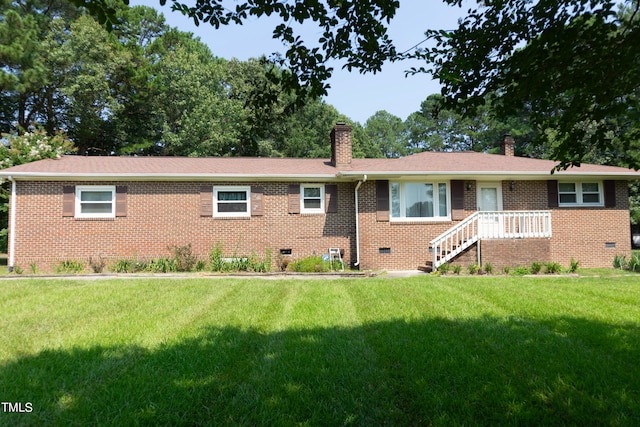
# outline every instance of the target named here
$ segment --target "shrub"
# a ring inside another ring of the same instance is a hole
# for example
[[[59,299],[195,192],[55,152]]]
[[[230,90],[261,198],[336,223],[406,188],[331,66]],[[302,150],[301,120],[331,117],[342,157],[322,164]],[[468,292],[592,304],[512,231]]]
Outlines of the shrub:
[[[168,248],[173,255],[173,260],[176,267],[176,271],[183,272],[189,272],[193,270],[197,262],[197,256],[193,254],[191,244],[184,246],[173,246]]]
[[[627,265],[628,270],[634,272],[640,272],[640,255],[636,254],[634,254],[630,259]]]
[[[166,258],[161,258],[147,262],[145,266],[145,270],[156,273],[164,273],[173,272],[177,271],[177,267],[174,259]]]
[[[550,262],[545,264],[546,272],[546,274],[557,274],[561,272],[563,267],[559,264],[555,262]]]
[[[222,272],[224,262],[223,261],[222,249],[222,245],[223,244],[219,243],[210,250],[209,259],[210,266],[210,270],[216,272]]]
[[[198,260],[198,261],[195,266],[195,270],[199,272],[204,271],[206,268],[206,262],[202,260]]]
[[[626,256],[624,255],[618,255],[614,257],[613,263],[613,267],[616,269],[622,269],[620,270],[626,269],[628,265],[627,264]]]
[[[447,274],[449,271],[451,266],[449,263],[445,263],[441,265],[440,265],[437,270],[442,274]]]
[[[505,275],[509,275],[511,270],[511,267],[510,266],[507,266],[503,267],[503,272]]]
[[[462,267],[461,265],[457,264],[455,265],[453,265],[452,269],[454,273],[454,274],[459,275],[461,273]]]
[[[579,265],[580,262],[575,260],[576,259],[571,258],[570,262],[570,266],[569,269],[570,273],[576,273],[578,269]]]
[[[97,259],[89,258],[89,264],[91,268],[94,273],[102,273],[104,269],[106,266],[106,262],[100,255]]]
[[[484,266],[484,272],[487,274],[492,274],[493,272],[493,267],[491,263],[485,263]]]
[[[133,272],[133,270],[132,261],[128,259],[121,259],[117,261],[116,262],[113,267],[113,271],[117,273],[129,273]]]
[[[532,275],[533,274],[539,274],[542,269],[542,264],[538,262],[532,262],[530,269]]]
[[[31,262],[33,263],[30,263],[30,269],[32,274],[37,274],[38,272],[37,264],[35,262]]]
[[[56,268],[56,273],[63,273],[67,274],[74,273],[79,273],[84,270],[84,266],[82,262],[74,260],[62,260]]]
[[[467,268],[468,273],[472,275],[475,274],[476,274],[479,272],[480,268],[477,264],[470,264]]]
[[[304,258],[290,262],[288,265],[288,271],[301,272],[328,272],[330,268],[329,262],[322,259],[322,256],[309,256],[311,257]]]
[[[512,272],[511,273],[512,275],[521,276],[531,274],[531,270],[528,267],[524,266],[521,266],[514,268]]]

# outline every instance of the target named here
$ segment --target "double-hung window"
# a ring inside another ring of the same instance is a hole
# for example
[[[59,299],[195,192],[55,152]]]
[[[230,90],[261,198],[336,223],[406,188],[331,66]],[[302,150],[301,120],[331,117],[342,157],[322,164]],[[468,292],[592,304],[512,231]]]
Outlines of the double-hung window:
[[[215,186],[213,190],[214,203],[213,204],[213,215],[219,217],[250,217],[251,210],[250,209],[250,186]]]
[[[449,199],[449,191],[446,183],[398,182],[393,182],[390,184],[391,216],[392,220],[422,220],[424,219],[445,220],[450,218]]]
[[[602,206],[603,204],[602,186],[600,182],[559,182],[558,186],[559,206]]]
[[[78,218],[115,218],[115,186],[76,186],[75,203],[75,216]]]
[[[303,184],[300,191],[301,199],[301,213],[325,213],[325,192],[324,185],[320,184]]]

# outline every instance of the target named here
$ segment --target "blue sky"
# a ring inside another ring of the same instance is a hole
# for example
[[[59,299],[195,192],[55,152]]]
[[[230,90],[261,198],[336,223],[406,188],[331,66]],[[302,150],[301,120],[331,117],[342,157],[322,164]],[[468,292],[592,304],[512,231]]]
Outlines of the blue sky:
[[[356,71],[349,72],[340,68],[341,64],[334,64],[334,74],[329,83],[331,87],[325,101],[333,106],[341,113],[362,124],[377,111],[384,110],[403,119],[413,112],[419,110],[420,104],[428,95],[439,92],[440,86],[427,75],[404,76],[406,68],[423,65],[419,63],[387,63],[380,73],[363,75]],[[272,29],[281,22],[272,19],[254,18],[248,21],[245,25],[224,27],[217,30],[207,24],[195,25],[193,21],[176,12],[172,12],[169,6],[161,7],[158,0],[131,0],[130,5],[144,5],[153,7],[163,13],[169,25],[193,33],[209,46],[214,55],[225,58],[236,58],[243,60],[274,52],[284,52],[285,48],[279,41],[272,38]],[[460,8],[448,6],[438,0],[404,0],[401,4],[397,14],[390,24],[390,35],[398,50],[403,51],[412,47],[424,39],[424,31],[429,28],[434,29],[454,29],[458,19],[469,7]],[[310,36],[314,38],[313,29],[309,29]],[[317,36],[309,42],[317,40]]]

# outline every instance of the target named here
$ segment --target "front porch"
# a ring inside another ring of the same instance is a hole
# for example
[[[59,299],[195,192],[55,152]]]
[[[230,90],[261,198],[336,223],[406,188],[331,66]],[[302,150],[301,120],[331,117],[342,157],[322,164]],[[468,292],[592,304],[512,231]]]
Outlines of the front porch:
[[[422,269],[426,271],[433,271],[446,262],[451,262],[474,246],[477,252],[476,259],[478,265],[482,265],[482,240],[490,241],[532,239],[548,239],[552,237],[552,230],[551,211],[478,211],[466,218],[431,241],[429,249],[430,256]],[[512,245],[510,250],[527,250],[523,245]],[[519,254],[505,252],[503,256],[513,256],[520,259]]]

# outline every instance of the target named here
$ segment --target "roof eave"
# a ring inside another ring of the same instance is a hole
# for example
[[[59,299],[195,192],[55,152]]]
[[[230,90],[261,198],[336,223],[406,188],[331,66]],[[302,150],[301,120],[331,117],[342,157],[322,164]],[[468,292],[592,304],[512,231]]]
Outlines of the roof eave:
[[[480,178],[485,178],[495,180],[521,180],[525,179],[534,180],[544,180],[560,178],[583,178],[587,177],[601,179],[618,179],[629,180],[640,179],[640,173],[631,171],[627,172],[583,172],[557,171],[552,173],[551,171],[439,171],[342,171],[339,175],[346,178],[351,177],[356,178],[365,175],[370,179],[385,179],[414,178],[426,176],[431,176],[448,179],[476,180]]]
[[[237,181],[241,182],[260,181],[336,181],[345,180],[334,174],[214,174],[122,174],[66,173],[22,172],[13,173],[0,171],[0,178],[7,178],[11,177],[16,180],[29,181],[145,181],[200,181],[204,182],[209,181]]]

